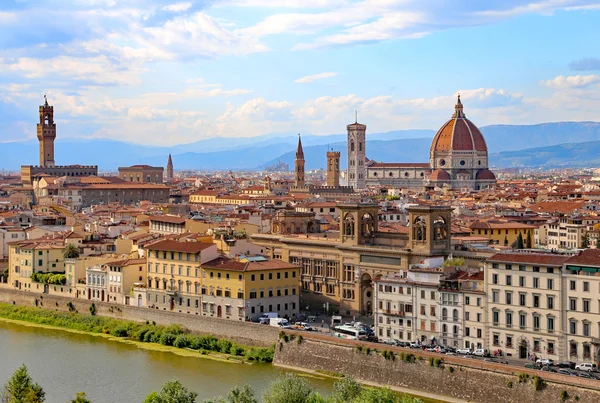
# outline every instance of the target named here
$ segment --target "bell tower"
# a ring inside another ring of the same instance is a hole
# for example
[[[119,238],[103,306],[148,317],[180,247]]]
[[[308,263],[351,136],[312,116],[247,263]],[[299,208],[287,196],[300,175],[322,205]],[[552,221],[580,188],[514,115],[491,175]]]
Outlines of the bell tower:
[[[356,246],[360,245],[371,244],[378,230],[378,216],[379,208],[378,204],[364,203],[341,203],[336,206],[340,211],[340,241],[345,244],[355,245]]]
[[[440,254],[444,255],[450,253],[451,235],[451,207],[421,205],[423,206],[412,206],[407,208],[410,226],[409,231],[409,242],[408,247],[418,253],[422,253],[430,256]]]
[[[356,119],[355,123],[347,125],[347,133],[348,158],[347,177],[348,185],[352,187],[356,190],[365,188],[366,174],[366,125],[359,124]]]
[[[56,125],[53,119],[53,106],[48,105],[47,96],[44,94],[44,105],[39,107],[39,116],[40,120],[37,126],[37,137],[39,141],[40,163],[40,167],[51,167],[55,166],[54,149],[54,141],[56,137]]]
[[[305,160],[300,136],[299,134],[297,149],[295,159],[295,186],[298,188],[305,188]]]

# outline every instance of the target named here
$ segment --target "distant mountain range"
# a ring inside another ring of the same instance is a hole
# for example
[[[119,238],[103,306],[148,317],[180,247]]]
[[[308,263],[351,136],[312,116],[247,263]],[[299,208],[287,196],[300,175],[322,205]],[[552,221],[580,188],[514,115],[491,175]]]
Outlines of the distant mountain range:
[[[290,133],[273,133],[251,138],[212,138],[193,143],[168,147],[154,147],[109,140],[60,140],[60,132],[55,144],[56,160],[59,164],[86,164],[99,165],[101,170],[114,170],[119,166],[142,164],[165,166],[169,152],[173,155],[175,169],[261,169],[278,161],[293,165],[298,134]],[[600,163],[600,122],[559,122],[534,125],[497,125],[480,127],[489,148],[491,166],[506,167],[519,165],[536,166],[592,165]],[[367,133],[367,155],[370,159],[389,162],[428,162],[429,148],[435,132],[431,130],[401,130],[384,133]],[[325,167],[325,153],[328,148],[342,152],[342,169],[346,166],[346,134],[336,134],[321,136],[302,134],[307,169],[316,169]],[[0,169],[15,170],[24,164],[37,164],[38,148],[37,141],[0,143]]]

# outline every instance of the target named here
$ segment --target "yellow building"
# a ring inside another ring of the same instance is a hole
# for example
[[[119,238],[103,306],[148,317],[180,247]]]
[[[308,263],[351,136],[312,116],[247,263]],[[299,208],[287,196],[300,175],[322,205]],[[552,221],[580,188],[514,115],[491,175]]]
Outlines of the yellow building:
[[[202,315],[237,320],[257,320],[264,312],[276,312],[281,317],[291,318],[297,316],[299,309],[299,266],[277,260],[270,260],[262,256],[254,256],[240,259],[232,259],[221,257],[210,262],[202,264],[202,283],[201,287],[202,301]]]
[[[169,240],[162,240],[146,246],[148,253],[147,278],[147,306],[156,309],[199,314],[201,298],[200,291],[201,280],[200,265],[218,258],[217,245],[212,243]]]
[[[519,235],[522,237],[524,248],[533,248],[535,232],[536,226],[514,222],[487,221],[483,222],[478,221],[471,224],[469,227],[473,236],[480,236],[488,238],[496,244],[507,246],[516,246]]]
[[[42,284],[34,282],[31,278],[32,274],[38,272],[47,273],[56,272],[65,273],[63,253],[65,247],[62,240],[40,239],[42,240],[26,240],[9,243],[9,284],[15,289],[22,290],[43,292],[44,288],[48,288],[48,284]]]

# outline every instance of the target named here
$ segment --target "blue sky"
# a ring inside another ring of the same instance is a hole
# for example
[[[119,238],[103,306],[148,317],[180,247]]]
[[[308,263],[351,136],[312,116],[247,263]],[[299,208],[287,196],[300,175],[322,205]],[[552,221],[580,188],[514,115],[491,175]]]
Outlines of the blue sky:
[[[324,134],[341,133],[357,111],[371,133],[402,129],[437,129],[451,115],[456,95],[460,92],[467,116],[480,126],[491,124],[528,124],[566,120],[600,120],[600,6],[591,1],[577,0],[498,1],[480,0],[216,0],[171,2],[159,0],[2,0],[0,10],[0,141],[23,141],[34,138],[37,108],[46,92],[55,109],[60,138],[104,138],[159,145],[187,143],[210,137],[247,137],[274,132]]]

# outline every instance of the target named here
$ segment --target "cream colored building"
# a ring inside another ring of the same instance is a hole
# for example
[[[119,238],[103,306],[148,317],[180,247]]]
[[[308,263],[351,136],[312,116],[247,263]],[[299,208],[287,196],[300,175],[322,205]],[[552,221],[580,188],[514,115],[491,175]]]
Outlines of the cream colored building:
[[[565,358],[575,362],[592,362],[600,365],[600,249],[586,249],[566,261],[562,276],[563,304],[565,311],[563,318],[563,326],[565,333],[563,340],[564,345],[562,349],[566,353]]]
[[[487,317],[486,304],[487,300],[484,289],[484,272],[480,271],[463,278],[459,280],[460,285],[460,289],[463,294],[462,312],[463,322],[463,342],[461,347],[475,349],[484,348],[486,337],[486,329]]]
[[[582,248],[582,245],[586,231],[586,224],[584,223],[585,217],[561,217],[560,219],[548,224],[546,249],[575,249]]]
[[[566,309],[562,298],[561,268],[570,255],[525,251],[497,254],[489,258],[485,263],[485,290],[487,297],[487,314],[488,326],[485,347],[491,350],[501,349],[506,354],[516,358],[526,359],[534,355],[540,358],[549,358],[555,360],[565,359],[565,354],[561,326]]]

